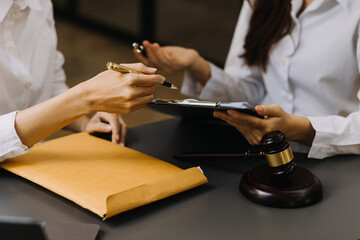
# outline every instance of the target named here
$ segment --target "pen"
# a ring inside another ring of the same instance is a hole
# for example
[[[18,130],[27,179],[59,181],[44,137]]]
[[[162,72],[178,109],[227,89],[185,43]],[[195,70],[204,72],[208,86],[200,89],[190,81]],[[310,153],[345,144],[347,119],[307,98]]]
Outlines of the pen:
[[[135,41],[132,45],[133,48],[136,49],[136,52],[141,54],[145,57],[147,57],[146,51],[143,45],[139,44],[136,42]]]
[[[109,61],[106,65],[106,67],[107,69],[117,71],[123,73],[128,73],[145,74],[141,72],[131,68],[118,64],[114,63]],[[178,87],[177,87],[171,83],[165,81],[160,85],[167,87],[171,89],[178,89]]]

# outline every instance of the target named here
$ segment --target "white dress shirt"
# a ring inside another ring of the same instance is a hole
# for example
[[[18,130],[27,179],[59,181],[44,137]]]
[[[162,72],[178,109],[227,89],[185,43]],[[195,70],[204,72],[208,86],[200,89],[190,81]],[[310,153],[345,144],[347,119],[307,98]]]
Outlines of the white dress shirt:
[[[54,24],[52,4],[50,0],[1,0],[0,3],[0,161],[23,153],[29,148],[23,145],[16,132],[14,125],[16,111],[22,110],[57,95],[62,92],[68,89],[65,83],[65,75],[62,67],[64,59],[61,53],[56,50],[57,42],[57,38]]]
[[[287,112],[308,118],[316,132],[311,149],[299,144],[294,148],[299,151],[309,151],[309,158],[322,158],[338,154],[360,154],[360,37],[360,0],[314,0],[297,18],[295,14],[299,11],[303,0],[292,0],[292,17],[295,25],[291,33],[280,40],[271,50],[266,73],[262,72],[256,67],[249,67],[244,64],[244,59],[237,57],[244,53],[243,44],[247,32],[252,10],[247,1],[245,1],[238,21],[224,69],[222,70],[211,64],[211,78],[204,87],[194,81],[187,72],[185,76],[182,93],[190,96],[208,100],[231,101],[247,101],[254,105],[261,104],[278,104]]]

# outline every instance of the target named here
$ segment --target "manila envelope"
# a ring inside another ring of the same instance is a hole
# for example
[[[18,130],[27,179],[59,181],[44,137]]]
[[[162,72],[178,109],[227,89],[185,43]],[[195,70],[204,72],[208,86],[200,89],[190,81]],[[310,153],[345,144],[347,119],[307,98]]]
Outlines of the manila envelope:
[[[84,133],[78,133],[35,145],[28,153],[5,161],[0,166],[5,169],[42,186],[70,200],[102,217],[104,220],[119,213],[159,200],[206,183],[207,179],[199,168],[194,167],[185,170],[166,162],[139,152]]]

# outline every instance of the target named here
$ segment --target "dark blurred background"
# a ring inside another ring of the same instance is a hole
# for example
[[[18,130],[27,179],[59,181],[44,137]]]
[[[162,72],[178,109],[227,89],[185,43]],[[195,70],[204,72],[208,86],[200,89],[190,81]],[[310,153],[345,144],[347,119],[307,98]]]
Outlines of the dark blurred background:
[[[69,86],[74,86],[80,82],[88,79],[105,69],[105,65],[108,60],[120,63],[137,62],[133,55],[131,44],[135,41],[140,42],[145,39],[158,42],[162,45],[178,45],[197,49],[201,55],[221,67],[223,67],[241,7],[242,0],[130,0],[104,0],[100,1],[90,0],[53,0],[55,17],[58,36],[58,49],[65,55],[65,63],[64,67],[67,75],[67,82]],[[169,118],[170,116],[158,113],[148,109],[143,109],[123,116],[129,127]],[[170,90],[160,86],[156,88],[155,97],[176,99],[185,98],[176,90]],[[176,72],[169,74],[163,74],[168,80],[181,87],[183,72]]]

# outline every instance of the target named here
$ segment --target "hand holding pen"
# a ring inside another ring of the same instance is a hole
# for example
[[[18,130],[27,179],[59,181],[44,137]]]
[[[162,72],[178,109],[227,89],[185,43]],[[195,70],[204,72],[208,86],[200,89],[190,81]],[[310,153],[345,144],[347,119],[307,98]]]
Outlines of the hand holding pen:
[[[193,49],[185,48],[178,46],[161,46],[157,43],[151,43],[145,40],[142,45],[137,43],[133,43],[133,51],[137,59],[147,66],[154,67],[158,69],[167,73],[173,72],[179,70],[190,70],[190,68],[197,67],[197,62],[199,55],[197,51]]]
[[[123,65],[114,63],[112,62],[108,62],[106,65],[107,69],[117,71],[123,73],[128,73],[145,74],[137,70],[127,67]],[[161,85],[167,87],[171,89],[179,89],[176,86],[168,82],[164,81]]]

